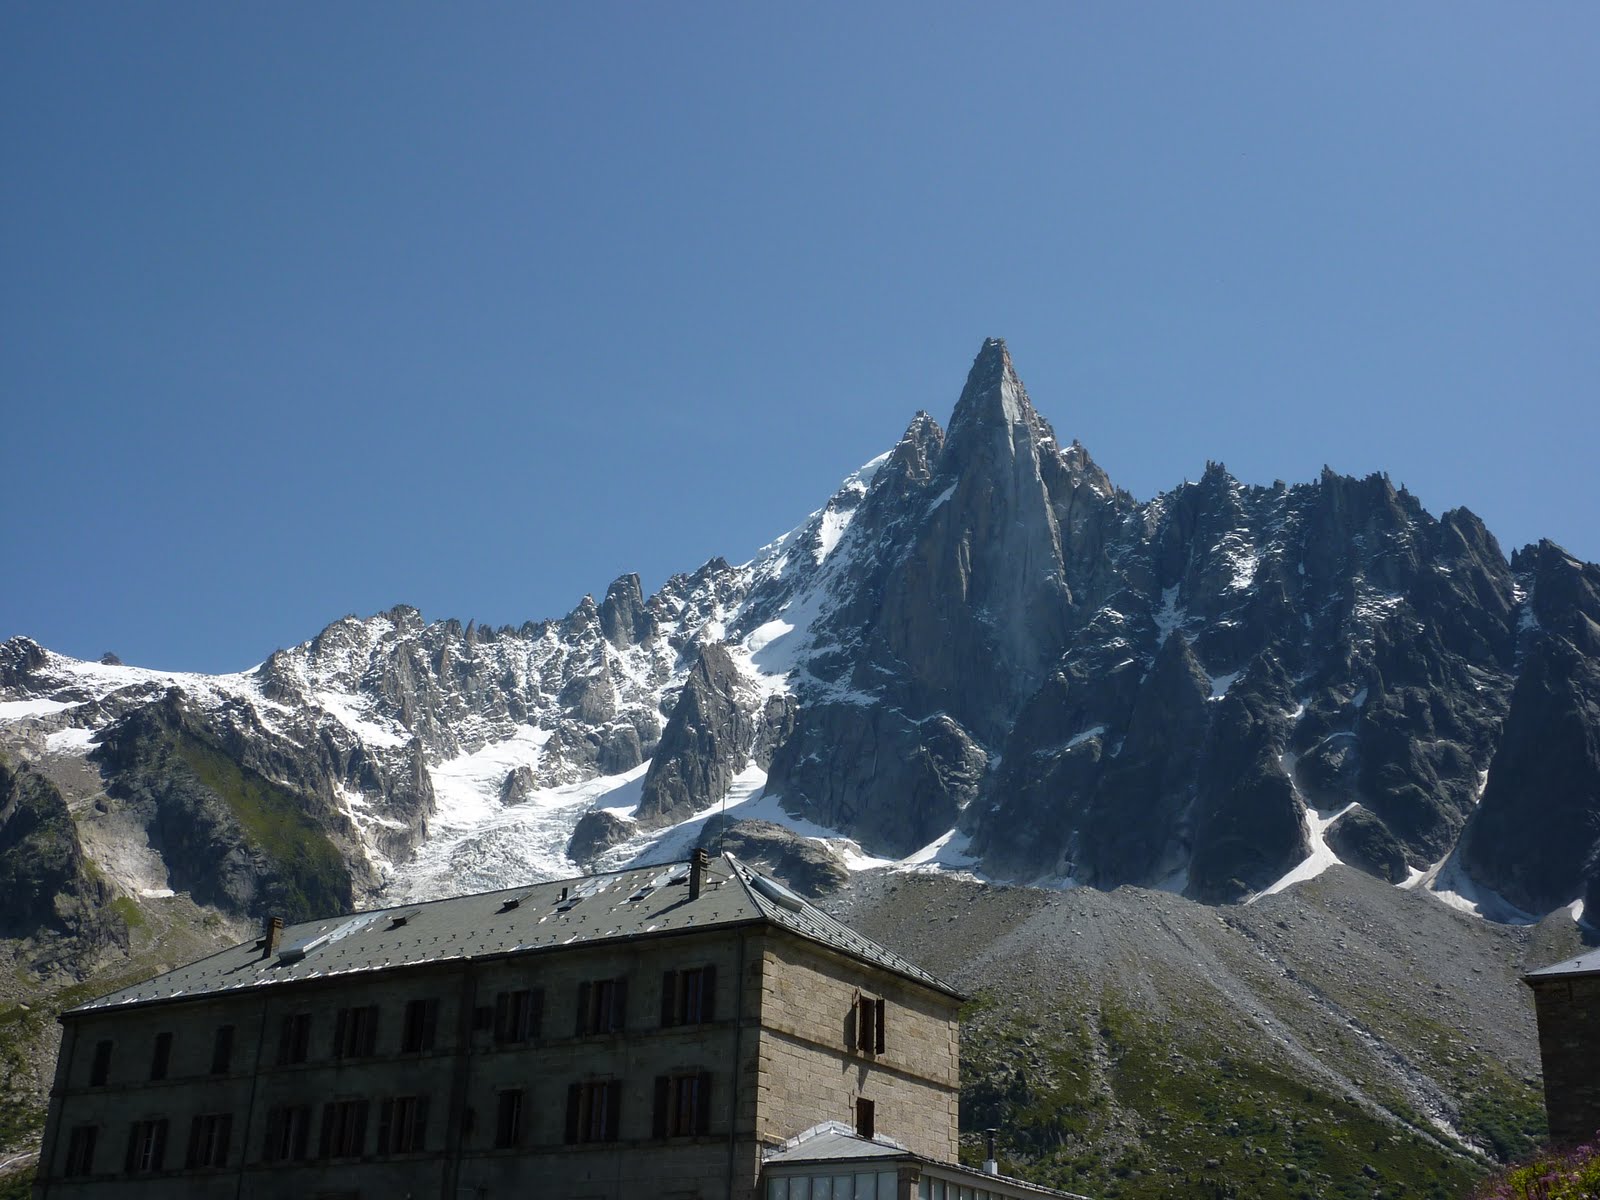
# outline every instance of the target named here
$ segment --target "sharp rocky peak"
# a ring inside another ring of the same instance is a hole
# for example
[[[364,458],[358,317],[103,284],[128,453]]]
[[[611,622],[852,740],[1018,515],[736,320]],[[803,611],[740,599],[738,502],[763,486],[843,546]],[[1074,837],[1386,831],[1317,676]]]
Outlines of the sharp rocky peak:
[[[1019,445],[1054,440],[1053,430],[1036,412],[1018,375],[1003,339],[987,338],[974,361],[952,415],[941,466],[946,473],[958,473],[991,447],[1002,447],[1007,456],[1016,456]]]

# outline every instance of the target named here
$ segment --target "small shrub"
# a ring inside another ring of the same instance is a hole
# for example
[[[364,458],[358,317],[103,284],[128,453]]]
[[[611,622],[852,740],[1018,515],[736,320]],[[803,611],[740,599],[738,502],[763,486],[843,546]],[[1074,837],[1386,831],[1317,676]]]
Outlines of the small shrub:
[[[1474,1200],[1594,1200],[1600,1196],[1600,1133],[1591,1142],[1567,1151],[1546,1150],[1527,1161],[1508,1168],[1488,1181],[1473,1193]]]

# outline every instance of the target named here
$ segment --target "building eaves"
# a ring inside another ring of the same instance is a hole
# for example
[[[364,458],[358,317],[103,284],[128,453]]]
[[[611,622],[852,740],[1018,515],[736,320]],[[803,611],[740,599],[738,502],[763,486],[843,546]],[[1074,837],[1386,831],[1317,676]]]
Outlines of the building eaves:
[[[1523,981],[1531,984],[1542,981],[1600,975],[1600,949],[1592,949],[1573,958],[1547,967],[1525,973],[1522,977]]]
[[[964,994],[903,957],[873,941],[812,905],[788,889],[727,855],[726,859],[745,888],[751,902],[767,920],[802,937],[862,960],[963,1001],[967,999]]]

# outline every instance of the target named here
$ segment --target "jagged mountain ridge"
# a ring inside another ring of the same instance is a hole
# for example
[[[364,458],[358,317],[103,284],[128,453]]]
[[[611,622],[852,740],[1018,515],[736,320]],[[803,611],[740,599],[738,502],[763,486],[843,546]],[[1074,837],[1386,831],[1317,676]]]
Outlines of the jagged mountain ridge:
[[[648,852],[666,830],[726,798],[765,795],[758,812],[802,829],[849,836],[871,855],[977,866],[1001,878],[1166,886],[1210,902],[1247,899],[1307,863],[1338,858],[1397,884],[1469,874],[1529,914],[1600,896],[1599,676],[1600,572],[1544,542],[1507,561],[1478,518],[1459,508],[1435,518],[1383,476],[1248,488],[1211,463],[1199,480],[1143,503],[1117,489],[1077,442],[1062,444],[1029,400],[1002,341],[982,347],[946,430],[919,412],[898,445],[857,473],[809,520],[740,567],[716,559],[646,598],[632,575],[559,620],[498,629],[423,620],[413,609],[342,621],[240,676],[193,677],[73,663],[18,637],[0,647],[0,729],[41,753],[88,753],[129,828],[142,828],[168,877],[243,912],[270,898],[360,895],[386,880],[413,891],[571,869],[568,846],[587,860]],[[343,879],[295,871],[294,859],[317,837],[336,848]],[[226,880],[208,879],[207,859],[232,845]],[[206,835],[169,846],[175,820]]]

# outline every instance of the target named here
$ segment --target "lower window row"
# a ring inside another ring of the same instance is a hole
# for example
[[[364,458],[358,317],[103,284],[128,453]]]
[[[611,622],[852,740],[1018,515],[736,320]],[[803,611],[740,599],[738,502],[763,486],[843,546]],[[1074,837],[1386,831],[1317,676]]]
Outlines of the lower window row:
[[[321,1104],[319,1121],[313,1125],[313,1104],[275,1106],[267,1110],[261,1160],[270,1163],[408,1153],[443,1149],[440,1138],[429,1144],[429,1096],[417,1095],[386,1098],[377,1106],[376,1137],[369,1151],[367,1135],[373,1109],[366,1098],[335,1099]],[[712,1080],[710,1073],[696,1072],[655,1078],[650,1137],[666,1138],[709,1133]],[[572,1144],[617,1141],[622,1132],[623,1082],[614,1078],[572,1082],[567,1091],[563,1141]],[[230,1162],[233,1114],[200,1114],[191,1120],[184,1168],[222,1168]],[[131,1123],[123,1168],[130,1175],[175,1169],[168,1161],[168,1119],[154,1118]],[[497,1093],[490,1145],[504,1149],[523,1145],[533,1116],[525,1089],[508,1089]],[[70,1129],[63,1176],[72,1177],[94,1174],[100,1126],[80,1125]],[[465,1133],[470,1136],[477,1120],[469,1108]]]

